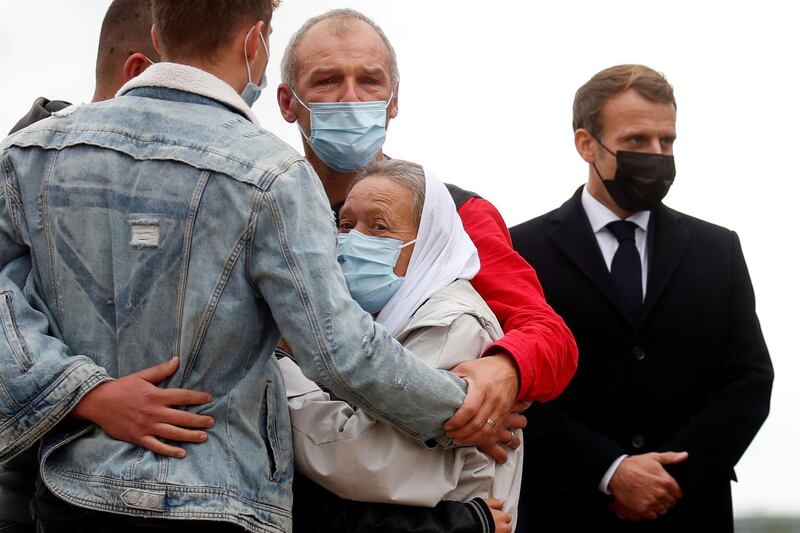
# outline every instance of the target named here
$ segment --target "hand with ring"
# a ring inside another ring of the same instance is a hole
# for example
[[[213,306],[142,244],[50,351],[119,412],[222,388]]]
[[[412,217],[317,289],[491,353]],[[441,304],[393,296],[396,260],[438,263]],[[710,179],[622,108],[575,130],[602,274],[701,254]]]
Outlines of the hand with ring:
[[[499,463],[504,463],[508,457],[508,449],[513,450],[518,448],[521,443],[521,437],[516,430],[524,428],[527,422],[524,416],[518,413],[527,407],[527,404],[519,403],[513,406],[512,411],[498,420],[491,417],[485,419],[484,425],[489,432],[489,437],[474,444],[482,451],[493,457]]]

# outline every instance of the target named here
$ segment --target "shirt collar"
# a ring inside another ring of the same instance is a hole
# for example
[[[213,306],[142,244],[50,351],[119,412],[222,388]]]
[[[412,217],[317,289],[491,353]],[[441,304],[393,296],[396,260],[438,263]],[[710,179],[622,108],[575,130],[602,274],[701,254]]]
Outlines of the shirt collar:
[[[588,187],[584,186],[581,195],[581,203],[586,213],[593,231],[596,234],[600,231],[605,228],[608,223],[620,220],[622,219],[591,195],[588,191]],[[636,212],[625,220],[636,223],[635,224],[646,233],[651,213],[649,210]]]
[[[198,94],[218,101],[239,111],[249,120],[256,125],[260,125],[252,110],[228,83],[210,73],[192,66],[166,62],[160,62],[149,67],[143,72],[129,81],[118,91],[117,96],[122,95],[135,88],[142,87],[163,87]]]

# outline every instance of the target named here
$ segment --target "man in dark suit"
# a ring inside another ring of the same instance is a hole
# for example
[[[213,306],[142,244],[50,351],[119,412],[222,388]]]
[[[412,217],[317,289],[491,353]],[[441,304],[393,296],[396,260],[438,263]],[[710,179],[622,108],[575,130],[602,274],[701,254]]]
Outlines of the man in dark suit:
[[[735,480],[734,467],[768,414],[773,370],[756,314],[753,290],[737,236],[733,232],[670,209],[661,203],[675,177],[674,151],[676,107],[672,88],[662,75],[641,65],[621,65],[600,72],[575,93],[573,125],[576,149],[589,166],[589,183],[558,209],[511,229],[515,248],[538,272],[548,300],[575,334],[581,359],[575,378],[560,398],[548,404],[535,404],[529,411],[519,531],[733,531],[730,480]]]

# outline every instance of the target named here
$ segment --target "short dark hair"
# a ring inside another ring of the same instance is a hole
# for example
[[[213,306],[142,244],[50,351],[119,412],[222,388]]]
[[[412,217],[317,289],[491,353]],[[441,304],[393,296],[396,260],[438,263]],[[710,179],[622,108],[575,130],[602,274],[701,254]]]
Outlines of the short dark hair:
[[[676,107],[673,89],[663,74],[643,65],[625,64],[608,68],[596,74],[576,92],[573,107],[573,130],[585,129],[594,136],[598,138],[602,135],[601,111],[603,106],[608,99],[631,89],[646,99],[655,102],[671,104]]]
[[[152,16],[157,29],[162,50],[170,57],[189,57],[201,55],[213,58],[222,46],[231,38],[233,33],[242,25],[251,21],[263,20],[269,24],[274,9],[279,5],[280,0],[152,0]]]
[[[128,57],[133,53],[140,52],[155,60],[158,58],[153,46],[150,31],[152,24],[152,16],[150,0],[114,0],[109,6],[102,23],[100,34],[96,64],[96,81],[98,85],[102,85],[114,83],[121,69]]]

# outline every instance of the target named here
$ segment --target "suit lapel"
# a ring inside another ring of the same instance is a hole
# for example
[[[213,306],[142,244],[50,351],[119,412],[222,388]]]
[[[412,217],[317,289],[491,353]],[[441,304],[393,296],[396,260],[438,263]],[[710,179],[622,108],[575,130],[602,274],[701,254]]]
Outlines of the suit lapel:
[[[551,237],[556,245],[592,283],[605,297],[627,322],[629,322],[617,298],[610,274],[607,268],[598,244],[580,200],[582,188],[579,188],[575,195],[553,214],[552,221]]]
[[[689,233],[679,221],[682,215],[662,205],[653,211],[652,232],[653,238],[650,244],[648,283],[641,320],[644,321],[652,311],[683,258],[689,239]]]

